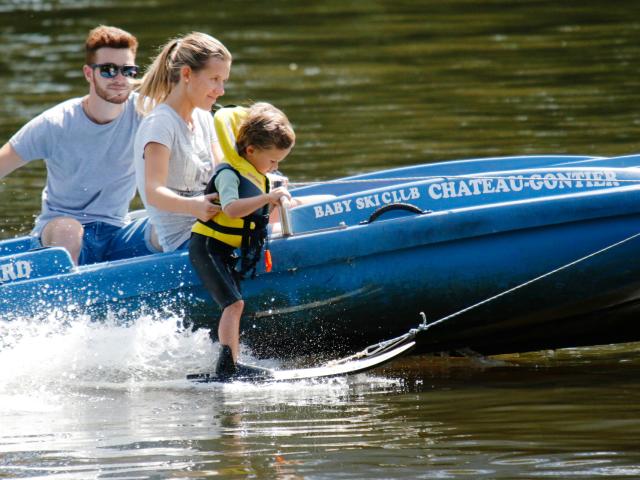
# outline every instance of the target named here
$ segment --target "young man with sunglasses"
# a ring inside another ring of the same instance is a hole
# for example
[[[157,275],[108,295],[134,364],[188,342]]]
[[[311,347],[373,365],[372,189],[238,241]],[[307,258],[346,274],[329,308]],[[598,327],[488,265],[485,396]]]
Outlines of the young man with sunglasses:
[[[128,222],[128,207],[135,193],[135,174],[133,162],[133,140],[141,118],[135,107],[135,95],[132,91],[138,70],[135,60],[138,43],[136,37],[116,27],[100,26],[90,31],[85,43],[86,63],[83,67],[84,76],[89,85],[89,95],[68,100],[46,111],[23,126],[0,150],[0,178],[33,160],[45,159],[47,171],[47,182],[42,194],[42,211],[37,219],[32,235],[39,238],[42,246],[61,246],[67,249],[76,264],[86,264],[152,253],[146,219]]]

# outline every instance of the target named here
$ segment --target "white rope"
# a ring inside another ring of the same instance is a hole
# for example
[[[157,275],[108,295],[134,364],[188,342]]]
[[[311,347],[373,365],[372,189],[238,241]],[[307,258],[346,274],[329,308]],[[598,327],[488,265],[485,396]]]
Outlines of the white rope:
[[[595,256],[621,245],[640,236],[640,232],[624,239],[580,258],[543,274],[502,292],[481,301],[475,304],[458,311],[454,313],[427,324],[423,323],[418,328],[413,330],[420,331],[425,331],[434,326],[444,322],[487,303],[547,277]]]
[[[363,350],[344,358],[335,360],[327,363],[327,365],[333,365],[340,364],[363,357],[371,357],[383,353],[391,348],[413,339],[419,332],[423,332],[434,326],[444,322],[524,287],[561,271],[632,240],[640,236],[639,232],[596,251],[568,263],[504,291],[492,296],[472,305],[432,322],[428,323],[426,317],[422,311],[421,314],[423,321],[419,326],[400,336],[368,346]]]

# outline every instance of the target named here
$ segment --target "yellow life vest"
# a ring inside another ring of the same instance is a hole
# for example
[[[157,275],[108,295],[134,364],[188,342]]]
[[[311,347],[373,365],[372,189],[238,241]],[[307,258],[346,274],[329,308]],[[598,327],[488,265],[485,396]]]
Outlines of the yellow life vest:
[[[239,198],[247,198],[269,192],[270,187],[268,178],[256,170],[252,164],[238,154],[235,147],[235,141],[240,125],[247,114],[247,110],[242,107],[226,108],[217,111],[214,117],[214,123],[219,142],[224,155],[223,162],[217,166],[214,175],[207,186],[205,194],[217,192],[215,181],[220,171],[227,169],[233,170],[239,178]],[[268,224],[269,206],[265,205],[243,218],[231,218],[222,211],[207,222],[196,221],[191,232],[210,237],[232,247],[241,248],[242,261],[244,265],[241,270],[245,270],[247,264],[253,263],[252,268],[259,258],[266,236],[266,228]]]
[[[268,180],[266,176],[257,171],[253,165],[245,159],[239,155],[236,149],[236,139],[241,125],[248,114],[248,110],[244,107],[225,107],[218,110],[214,116],[214,125],[219,144],[223,154],[223,162],[228,164],[264,192],[268,191]]]

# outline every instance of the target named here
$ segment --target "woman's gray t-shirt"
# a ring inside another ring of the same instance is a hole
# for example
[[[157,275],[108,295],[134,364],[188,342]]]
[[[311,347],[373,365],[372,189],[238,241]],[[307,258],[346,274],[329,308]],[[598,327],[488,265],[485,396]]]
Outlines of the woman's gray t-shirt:
[[[169,167],[166,186],[179,195],[187,197],[202,195],[214,169],[213,145],[217,140],[211,113],[201,109],[195,109],[192,114],[193,126],[192,131],[185,121],[168,105],[160,104],[147,116],[143,119],[137,132],[134,144],[134,160],[138,190],[148,212],[151,222],[156,229],[159,242],[164,251],[173,251],[184,243],[190,236],[192,226],[196,219],[192,216],[160,210],[148,204],[145,192],[145,170],[144,149],[147,144],[152,142],[162,144],[170,150]]]

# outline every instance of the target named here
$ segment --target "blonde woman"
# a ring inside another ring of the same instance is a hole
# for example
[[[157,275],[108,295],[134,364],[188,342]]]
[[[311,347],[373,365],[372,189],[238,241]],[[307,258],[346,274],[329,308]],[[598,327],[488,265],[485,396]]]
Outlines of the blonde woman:
[[[194,32],[170,41],[163,47],[144,76],[139,90],[138,109],[145,115],[136,134],[134,149],[137,185],[157,236],[156,248],[165,252],[183,248],[187,245],[193,223],[198,219],[206,222],[220,211],[220,207],[212,203],[216,195],[204,195],[205,188],[212,175],[215,164],[214,150],[218,148],[211,112],[212,105],[224,94],[224,86],[229,77],[232,58],[226,47],[218,40],[205,33]]]

